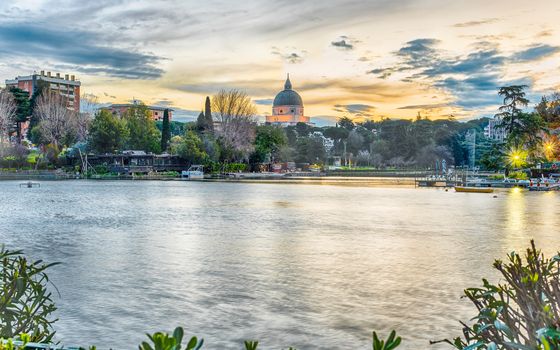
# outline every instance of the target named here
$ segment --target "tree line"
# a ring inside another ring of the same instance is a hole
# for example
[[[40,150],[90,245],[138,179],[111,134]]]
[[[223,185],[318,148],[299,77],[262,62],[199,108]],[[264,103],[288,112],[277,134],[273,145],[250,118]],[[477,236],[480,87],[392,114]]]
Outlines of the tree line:
[[[285,127],[258,123],[256,107],[248,95],[238,90],[223,90],[205,100],[204,108],[195,122],[183,123],[169,120],[169,110],[165,110],[162,122],[152,120],[148,107],[142,104],[134,105],[121,114],[115,114],[104,108],[79,113],[68,108],[65,98],[41,85],[31,98],[25,90],[13,89],[0,91],[0,144],[5,145],[10,136],[19,142],[23,137],[19,133],[21,123],[29,121],[28,139],[40,147],[42,154],[53,163],[62,150],[70,146],[92,153],[116,153],[125,150],[141,150],[153,153],[167,153],[176,155],[193,164],[204,164],[211,169],[217,169],[226,164],[244,164],[246,169],[263,170],[263,164],[286,163],[327,165],[339,161],[341,165],[383,168],[430,168],[438,161],[445,160],[450,166],[474,165],[493,170],[507,168],[510,154],[524,150],[523,160],[527,163],[556,160],[557,156],[557,136],[553,131],[560,126],[560,94],[545,95],[532,111],[527,111],[528,101],[525,94],[525,86],[502,87],[498,92],[504,101],[495,117],[507,136],[504,140],[494,140],[484,137],[484,129],[490,118],[482,118],[461,122],[452,117],[432,120],[419,115],[413,120],[385,118],[356,122],[347,117],[340,118],[334,126],[319,127],[302,123]],[[27,153],[17,144],[10,148],[2,147],[0,156],[11,152],[19,155]],[[84,104],[96,102],[85,97]],[[474,147],[477,151],[473,160]]]

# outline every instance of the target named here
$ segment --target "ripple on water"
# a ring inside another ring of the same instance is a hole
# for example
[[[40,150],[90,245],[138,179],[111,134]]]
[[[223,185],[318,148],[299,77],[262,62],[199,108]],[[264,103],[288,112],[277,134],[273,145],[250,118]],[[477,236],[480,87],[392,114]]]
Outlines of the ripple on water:
[[[384,334],[396,327],[405,338],[402,349],[442,349],[446,346],[429,346],[428,341],[459,335],[461,328],[456,320],[468,320],[475,312],[460,296],[464,287],[478,285],[481,276],[496,277],[490,267],[493,259],[525,246],[532,237],[550,254],[559,248],[560,238],[556,233],[560,219],[558,194],[502,192],[499,197],[407,188],[360,187],[277,184],[161,182],[101,182],[75,181],[67,182],[44,182],[41,187],[23,191],[16,182],[0,182],[0,238],[9,248],[22,249],[35,258],[63,263],[52,268],[51,279],[59,289],[57,335],[68,344],[96,344],[102,348],[127,349],[143,340],[146,331],[169,330],[182,324],[189,334],[203,335],[210,349],[239,348],[243,339],[259,339],[268,349],[292,346],[303,349],[331,349],[368,348],[373,328]],[[110,336],[118,328],[118,337]]]

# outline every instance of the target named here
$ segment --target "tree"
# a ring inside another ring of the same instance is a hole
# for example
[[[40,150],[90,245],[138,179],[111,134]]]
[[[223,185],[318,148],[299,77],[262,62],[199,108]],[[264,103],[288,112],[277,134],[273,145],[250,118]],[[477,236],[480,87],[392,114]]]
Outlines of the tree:
[[[508,143],[514,146],[521,146],[525,132],[525,127],[526,117],[521,108],[528,105],[529,101],[524,90],[528,86],[524,85],[511,85],[513,86],[501,87],[498,93],[503,99],[503,105],[499,108],[499,112],[494,116],[501,119],[499,127],[504,129],[508,135]]]
[[[450,166],[453,159],[451,151],[445,146],[439,145],[439,146],[432,143],[423,147],[418,151],[418,155],[416,157],[416,161],[417,165],[424,167],[433,167],[436,161],[440,161],[445,160]]]
[[[213,120],[211,108],[211,102],[209,97],[207,95],[205,102],[205,106],[204,110],[199,115],[196,122],[196,126],[197,130],[201,133],[213,134],[214,130]]]
[[[297,133],[297,136],[302,137],[306,137],[311,133],[312,129],[312,127],[306,123],[302,122],[299,122],[295,124],[295,129]]]
[[[343,128],[349,131],[351,131],[354,129],[355,125],[351,119],[347,117],[343,117],[338,120],[338,125]]]
[[[56,92],[46,92],[41,95],[38,100],[34,112],[39,122],[38,126],[43,139],[48,143],[52,143],[57,148],[68,145],[74,141],[76,136],[76,112],[67,108],[67,100]]]
[[[148,108],[144,104],[140,104],[131,107],[124,113],[123,118],[125,120],[129,135],[126,147],[133,150],[142,150],[148,152],[159,153],[161,149],[161,135],[150,115]]]
[[[364,142],[364,138],[361,134],[356,131],[358,130],[351,130],[349,134],[347,140],[347,151],[352,153],[354,154],[358,154],[359,150],[361,150]]]
[[[256,127],[255,151],[252,157],[252,161],[255,163],[261,163],[265,161],[268,155],[270,157],[272,162],[277,157],[279,149],[283,146],[287,144],[288,140],[286,135],[281,127],[272,125],[262,125]]]
[[[191,164],[198,164],[206,162],[208,157],[207,153],[203,150],[203,143],[199,136],[193,131],[188,130],[183,138],[182,142],[179,143],[177,149],[177,154]]]
[[[214,128],[213,119],[211,108],[211,101],[209,96],[207,96],[205,102],[204,118],[205,122],[206,130],[211,133],[213,133],[214,132]]]
[[[308,137],[303,137],[298,139],[296,149],[297,154],[296,157],[296,162],[301,163],[323,163],[326,156],[326,152],[324,144],[323,137],[316,135],[312,135]]]
[[[212,98],[212,109],[220,125],[216,133],[218,140],[222,146],[222,158],[227,161],[247,160],[254,148],[256,122],[255,118],[256,112],[256,108],[250,98],[246,93],[234,89],[228,91],[222,90]]]
[[[111,153],[122,149],[128,140],[129,132],[125,121],[107,110],[103,109],[98,111],[91,125],[89,139],[89,146],[98,153]]]
[[[30,103],[30,114],[28,130],[28,137],[32,142],[36,144],[40,144],[42,140],[38,138],[35,138],[33,134],[37,135],[40,134],[37,127],[39,123],[39,120],[35,112],[35,109],[40,98],[44,92],[49,91],[49,83],[43,80],[38,80],[37,85],[31,96]]]
[[[338,154],[342,154],[343,150],[343,140],[346,140],[348,138],[349,132],[347,129],[340,127],[328,127],[323,130],[323,135],[333,140],[334,140],[334,145],[333,150]]]
[[[15,129],[17,136],[18,143],[20,142],[22,137],[21,132],[21,123],[26,122],[31,114],[31,110],[29,96],[28,92],[18,88],[13,87],[9,89],[14,98],[17,108],[15,120]]]
[[[3,144],[9,137],[9,133],[13,125],[17,115],[17,107],[15,99],[12,93],[6,90],[0,90],[0,149],[2,148]]]
[[[197,118],[196,123],[196,128],[199,132],[203,133],[205,129],[205,125],[204,112],[201,111]]]
[[[503,149],[503,145],[498,143],[492,143],[489,150],[483,153],[480,162],[482,166],[486,169],[495,171],[503,169],[505,165],[504,161],[505,157],[505,154]]]
[[[535,108],[535,110],[551,128],[556,128],[560,126],[560,93],[556,92],[549,96],[543,96],[539,104]]]
[[[161,145],[161,151],[166,151],[171,137],[170,125],[169,116],[169,109],[165,109],[164,111],[162,128]]]
[[[80,111],[76,115],[76,137],[78,142],[83,142],[87,140],[90,126],[99,109],[100,103],[99,105],[98,97],[92,94],[83,94],[80,98]]]

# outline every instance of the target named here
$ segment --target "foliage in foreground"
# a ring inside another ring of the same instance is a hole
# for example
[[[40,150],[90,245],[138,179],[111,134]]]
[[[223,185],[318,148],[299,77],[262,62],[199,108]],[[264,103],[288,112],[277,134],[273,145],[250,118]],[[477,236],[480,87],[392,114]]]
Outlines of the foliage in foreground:
[[[25,349],[27,344],[30,342],[30,337],[27,333],[22,333],[21,335],[12,339],[13,338],[8,338],[8,339],[4,341],[4,339],[0,339],[0,350],[8,350]]]
[[[456,348],[464,350],[485,349],[491,350],[496,349],[542,350],[560,349],[560,254],[548,259],[535,246],[533,241],[523,257],[514,252],[510,253],[506,262],[497,259],[492,266],[500,272],[503,282],[495,285],[483,278],[483,287],[467,288],[464,295],[474,304],[478,311],[474,319],[476,322],[471,326],[464,323],[463,337],[456,338],[452,341],[444,340]]]
[[[509,254],[506,261],[496,260],[493,266],[500,272],[503,282],[494,285],[484,278],[482,287],[469,288],[464,291],[465,297],[473,303],[478,312],[472,325],[463,324],[463,336],[450,340],[437,341],[432,343],[446,342],[454,348],[462,350],[560,350],[560,254],[547,259],[531,240],[531,245],[522,256],[514,252]],[[0,350],[23,349],[27,341],[38,341],[49,342],[54,334],[51,328],[53,322],[48,317],[55,308],[45,286],[48,280],[44,270],[50,266],[38,261],[30,264],[20,252],[1,249],[0,256],[2,263],[2,271],[0,302],[0,336],[10,338],[6,341],[0,341]],[[184,330],[179,326],[172,334],[161,332],[147,335],[149,339],[138,346],[139,350],[200,350],[205,341],[192,336],[183,347]],[[393,330],[386,340],[379,339],[377,333],[373,331],[373,350],[395,350],[401,343],[401,339]],[[244,341],[245,350],[258,350],[259,341]],[[23,334],[15,341],[10,339],[22,332],[26,332],[30,335]],[[291,347],[286,350],[297,350]]]
[[[184,332],[182,327],[177,327],[171,336],[170,334],[161,332],[154,333],[153,335],[147,334],[148,337],[152,343],[144,342],[139,346],[139,350],[198,350],[203,346],[204,340],[196,337],[192,337],[184,348],[182,346],[182,341]],[[401,342],[401,337],[396,336],[396,333],[393,329],[387,340],[380,340],[376,332],[373,332],[373,350],[392,350],[399,346]],[[244,344],[245,350],[258,350],[259,341],[245,341]],[[296,350],[294,347],[290,347],[286,350]]]
[[[459,350],[560,350],[560,254],[547,260],[532,240],[523,257],[515,252],[509,254],[506,261],[496,260],[493,266],[500,272],[503,282],[495,285],[483,278],[483,287],[468,288],[464,291],[465,295],[474,305],[478,311],[473,325],[464,324],[463,337],[442,341]],[[373,350],[392,350],[400,346],[401,340],[393,330],[387,340],[380,340],[374,331],[373,336]],[[245,350],[257,350],[258,341],[245,341]],[[203,344],[197,342],[196,338],[192,338],[190,343],[197,344],[197,348],[192,347],[187,349],[198,349]],[[160,347],[155,349],[181,350],[181,346],[173,348]],[[139,350],[152,350],[152,348],[142,348]]]
[[[56,309],[47,286],[49,280],[45,270],[55,264],[45,264],[41,261],[30,262],[20,251],[10,251],[2,247],[0,252],[0,336],[6,338],[12,338],[22,333],[27,333],[31,342],[50,342],[55,333],[52,326],[56,319],[52,319],[51,315]]]

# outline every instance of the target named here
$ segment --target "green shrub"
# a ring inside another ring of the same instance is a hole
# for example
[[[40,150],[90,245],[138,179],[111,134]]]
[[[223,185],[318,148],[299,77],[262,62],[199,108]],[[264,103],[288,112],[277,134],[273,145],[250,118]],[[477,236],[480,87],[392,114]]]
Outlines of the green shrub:
[[[139,346],[139,350],[197,350],[201,348],[204,342],[203,339],[198,340],[197,337],[192,337],[184,349],[181,345],[184,333],[183,328],[177,327],[174,331],[172,336],[166,333],[160,332],[154,333],[153,335],[147,334],[148,337],[152,343],[144,342]]]
[[[469,288],[464,291],[465,297],[471,301],[478,310],[478,314],[472,319],[477,321],[471,326],[464,323],[463,337],[457,337],[453,341],[443,340],[458,349],[466,350],[485,349],[502,349],[539,350],[560,349],[560,334],[558,330],[560,318],[560,256],[557,255],[550,259],[546,259],[540,250],[536,249],[533,241],[523,257],[514,252],[508,255],[508,261],[495,260],[493,267],[501,274],[502,283],[492,284],[484,278],[482,287]]]
[[[488,176],[488,179],[491,180],[502,180],[504,179],[504,175],[502,174],[496,174]]]
[[[226,172],[243,172],[247,171],[248,167],[248,165],[244,163],[225,163],[223,166],[223,171]]]
[[[97,165],[95,166],[94,167],[94,173],[101,175],[108,174],[109,172],[109,170],[107,166],[105,165]]]
[[[30,342],[31,338],[28,334],[24,333],[22,333],[17,337],[13,338],[9,338],[4,341],[3,339],[0,339],[0,350],[12,350],[25,349],[27,344]]]
[[[379,339],[376,332],[374,330],[373,335],[373,350],[392,350],[396,348],[400,345],[401,341],[401,337],[397,337],[395,331],[393,330],[390,334],[388,339],[386,341],[380,340]]]
[[[153,335],[147,334],[148,337],[152,343],[144,342],[139,346],[139,350],[199,350],[202,346],[205,340],[192,337],[186,347],[182,348],[181,342],[182,342],[184,332],[182,327],[177,327],[173,333],[173,335],[161,332],[154,333]],[[380,340],[376,332],[373,332],[373,350],[393,350],[399,346],[401,342],[401,337],[396,336],[396,332],[393,330],[390,334],[387,340]],[[245,350],[258,350],[259,341],[246,340],[244,343]],[[294,347],[290,347],[286,350],[296,350]]]
[[[33,262],[27,260],[20,251],[8,251],[3,246],[0,250],[1,271],[0,286],[0,338],[11,338],[22,333],[29,333],[30,341],[37,342],[41,341],[49,342],[55,334],[51,326],[56,320],[50,316],[56,309],[51,297],[51,293],[46,289],[49,280],[45,270],[56,264],[44,264],[41,260]]]
[[[529,178],[527,174],[527,173],[520,171],[516,171],[514,172],[510,172],[509,174],[509,178],[510,178],[518,180],[528,180]]]

